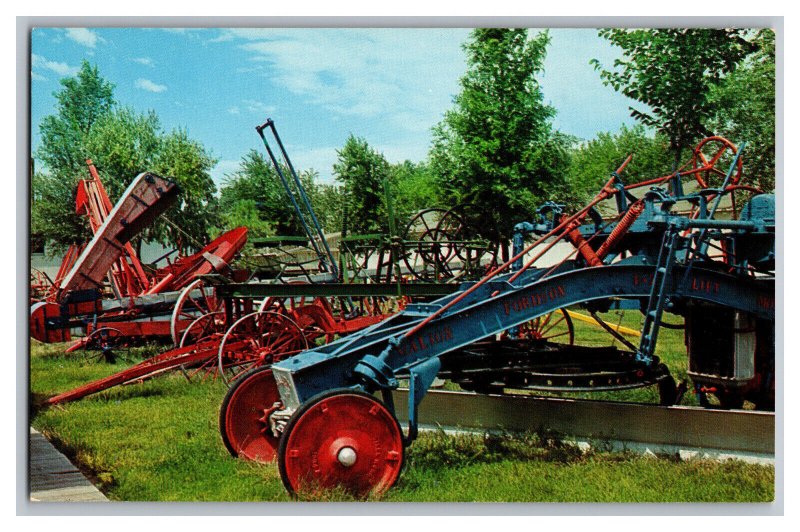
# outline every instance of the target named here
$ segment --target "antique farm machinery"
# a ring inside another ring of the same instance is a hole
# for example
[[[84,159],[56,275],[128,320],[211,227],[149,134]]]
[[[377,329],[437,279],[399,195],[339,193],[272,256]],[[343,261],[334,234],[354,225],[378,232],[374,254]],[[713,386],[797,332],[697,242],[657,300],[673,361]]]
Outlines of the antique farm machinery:
[[[84,247],[69,247],[53,283],[42,283],[37,275],[37,300],[32,304],[30,320],[32,338],[45,342],[70,341],[75,330],[83,336],[66,350],[97,348],[108,357],[112,356],[112,350],[121,344],[150,339],[167,339],[175,328],[185,327],[198,311],[192,304],[188,294],[197,294],[195,281],[202,275],[228,270],[228,264],[246,243],[247,228],[237,228],[222,235],[192,255],[180,256],[167,265],[156,269],[141,263],[130,240],[155,220],[178,198],[179,191],[174,182],[150,173],[139,174],[113,208],[95,166],[87,160],[90,178],[79,182],[76,198],[76,213],[87,216],[94,237]],[[179,322],[170,321],[176,304],[182,310],[178,314]]]
[[[410,287],[394,283],[369,283],[363,278],[345,284],[331,249],[272,121],[268,121],[257,129],[307,237],[304,241],[315,253],[318,275],[288,278],[284,275],[270,283],[230,284],[230,279],[198,274],[176,297],[170,299],[171,320],[158,323],[163,328],[168,325],[174,348],[108,377],[51,398],[48,403],[57,403],[76,399],[126,382],[137,381],[175,368],[188,369],[186,376],[213,374],[228,382],[243,370],[277,361],[312,346],[375,324],[397,310],[396,298],[417,297],[435,297],[455,290],[455,285],[443,288],[434,282]],[[271,130],[284,162],[281,166],[264,133],[264,129]],[[117,327],[104,326],[103,331],[117,330]],[[207,259],[205,249],[199,254]]]
[[[681,396],[669,371],[654,352],[665,312],[685,319],[689,372],[699,396],[716,395],[724,406],[738,407],[746,399],[767,410],[774,404],[774,242],[775,220],[774,196],[741,184],[741,149],[719,136],[701,141],[688,164],[673,174],[629,185],[620,177],[631,157],[620,166],[590,203],[572,215],[553,203],[543,207],[532,222],[519,225],[514,256],[477,281],[462,283],[455,292],[427,302],[412,303],[384,320],[341,339],[297,353],[269,366],[255,368],[237,378],[221,406],[220,421],[223,442],[233,455],[262,462],[277,460],[283,482],[291,493],[311,496],[319,490],[339,486],[357,496],[382,493],[394,484],[402,468],[405,447],[417,437],[419,405],[436,376],[452,380],[466,389],[484,393],[511,392],[518,390],[613,390],[656,385],[663,404],[674,404]],[[626,341],[627,349],[581,347],[528,338],[515,332],[550,313],[578,304],[594,314],[623,301],[640,309],[644,317],[638,346]],[[408,388],[407,412],[408,426],[404,432],[398,422],[392,393],[404,381]],[[569,242],[574,249],[563,261],[541,267],[542,259],[559,242]],[[617,216],[605,222],[596,209],[604,200],[615,200]],[[739,211],[735,196],[744,192],[753,195]],[[732,211],[731,220],[717,217],[724,202]],[[697,191],[685,192],[687,176],[698,183]],[[719,167],[726,158],[732,162],[726,172]],[[537,237],[525,245],[525,232]]]

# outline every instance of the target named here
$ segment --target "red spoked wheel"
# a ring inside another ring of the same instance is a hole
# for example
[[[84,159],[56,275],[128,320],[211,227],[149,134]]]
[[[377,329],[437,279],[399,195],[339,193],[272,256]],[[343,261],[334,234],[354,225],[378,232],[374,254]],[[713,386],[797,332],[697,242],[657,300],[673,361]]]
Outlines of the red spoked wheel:
[[[196,344],[208,339],[215,334],[219,334],[224,330],[225,324],[225,311],[218,311],[198,316],[183,332],[179,347],[185,347]]]
[[[716,167],[724,157],[733,158],[739,150],[731,141],[719,136],[713,136],[704,139],[695,147],[691,161],[692,170],[701,170],[695,173],[695,177],[700,187],[704,189],[722,185],[727,172]],[[728,186],[737,185],[741,177],[743,160],[739,158],[735,169],[731,176]]]
[[[393,486],[399,476],[403,462],[404,452],[402,433],[397,419],[380,401],[368,394],[348,389],[340,389],[323,393],[308,401],[295,412],[283,432],[278,451],[278,460],[281,477],[288,491],[303,498],[317,498],[327,490],[341,489],[356,497],[378,496]]]
[[[200,316],[214,313],[222,310],[222,300],[217,297],[213,288],[205,287],[202,279],[197,279],[184,288],[176,301],[171,318],[170,327],[171,338],[175,347],[180,346],[184,331],[191,324]]]
[[[274,436],[270,426],[269,417],[276,410],[282,408],[277,387],[270,367],[256,367],[242,374],[228,391],[221,405],[219,423],[221,436],[225,446],[232,456],[261,463],[268,463],[274,461],[279,443],[278,438]]]
[[[522,324],[518,328],[518,337],[533,340],[540,340],[564,344],[573,345],[575,336],[573,322],[566,309],[559,309]]]
[[[267,365],[293,355],[308,348],[308,343],[301,329],[296,322],[284,314],[270,311],[247,314],[235,322],[224,335],[219,346],[217,360],[220,376],[225,383],[229,384],[250,368]]]

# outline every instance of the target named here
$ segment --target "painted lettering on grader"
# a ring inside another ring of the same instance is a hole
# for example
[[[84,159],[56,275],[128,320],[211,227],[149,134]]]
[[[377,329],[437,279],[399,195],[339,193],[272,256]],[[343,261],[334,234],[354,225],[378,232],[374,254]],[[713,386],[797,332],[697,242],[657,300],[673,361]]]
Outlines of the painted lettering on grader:
[[[691,284],[691,290],[694,291],[709,293],[718,293],[720,288],[719,282],[700,279],[693,276]]]
[[[563,298],[566,294],[564,287],[559,285],[551,287],[544,291],[539,292],[518,297],[509,301],[504,302],[504,311],[507,316],[512,313],[518,313],[530,308],[534,308],[547,302]]]
[[[448,325],[416,335],[407,340],[399,349],[399,353],[404,356],[421,351],[453,339],[453,329]]]

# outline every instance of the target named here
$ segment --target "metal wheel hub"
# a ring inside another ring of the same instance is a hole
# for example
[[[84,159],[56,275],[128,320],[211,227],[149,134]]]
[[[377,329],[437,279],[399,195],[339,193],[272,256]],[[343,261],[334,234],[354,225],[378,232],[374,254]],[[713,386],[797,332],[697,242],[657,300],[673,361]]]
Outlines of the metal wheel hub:
[[[338,487],[357,497],[383,493],[393,485],[399,475],[403,457],[402,433],[394,416],[377,399],[359,392],[337,391],[311,401],[299,409],[288,425],[282,438],[279,453],[279,463],[284,484],[293,493],[312,496],[320,491]]]

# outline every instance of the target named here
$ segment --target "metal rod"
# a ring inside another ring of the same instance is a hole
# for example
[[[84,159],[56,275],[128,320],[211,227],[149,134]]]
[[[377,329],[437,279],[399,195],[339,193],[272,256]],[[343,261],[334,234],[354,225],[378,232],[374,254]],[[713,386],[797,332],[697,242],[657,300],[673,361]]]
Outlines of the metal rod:
[[[302,211],[289,185],[288,181],[282,171],[280,165],[263,132],[264,126],[256,126],[256,130],[261,138],[281,182],[298,216],[298,218],[305,232],[309,239],[311,245],[321,262],[325,263],[326,259],[323,253],[320,249],[313,234],[306,221]],[[270,118],[265,125],[269,125],[272,122]]]
[[[267,123],[274,135],[282,154],[283,158],[287,165],[293,178],[302,199],[312,220],[313,224],[326,251],[331,269],[334,276],[338,277],[338,269],[336,262],[317,218],[314,210],[305,192],[305,190],[294,168],[281,140],[274,123],[270,118]]]

